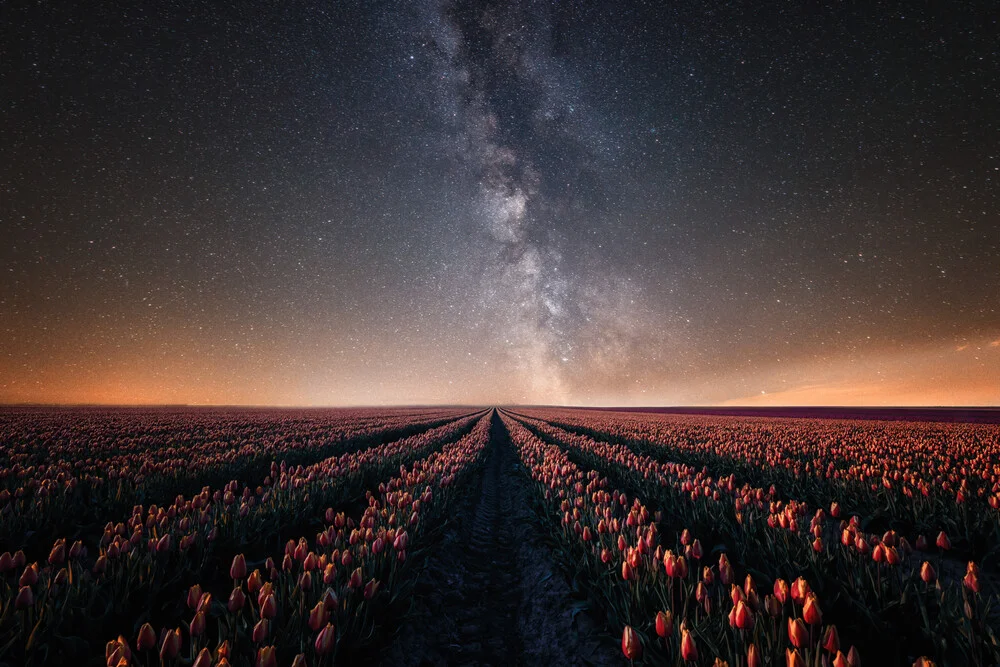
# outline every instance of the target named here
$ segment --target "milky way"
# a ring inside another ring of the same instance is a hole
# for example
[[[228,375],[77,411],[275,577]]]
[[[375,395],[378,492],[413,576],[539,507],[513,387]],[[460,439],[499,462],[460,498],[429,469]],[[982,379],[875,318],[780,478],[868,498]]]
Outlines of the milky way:
[[[0,47],[0,217],[6,242],[0,248],[0,402],[315,404],[486,402],[613,404],[776,403],[999,403],[1000,399],[1000,94],[996,20],[987,3],[951,3],[946,11],[878,6],[764,8],[757,3],[449,2],[420,2],[103,4],[99,9],[48,5],[3,7]]]

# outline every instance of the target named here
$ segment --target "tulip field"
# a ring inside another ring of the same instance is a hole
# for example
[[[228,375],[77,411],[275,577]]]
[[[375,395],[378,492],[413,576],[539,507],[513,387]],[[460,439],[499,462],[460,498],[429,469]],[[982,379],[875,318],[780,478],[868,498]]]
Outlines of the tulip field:
[[[431,408],[335,410],[51,409],[9,408],[0,415],[0,665],[283,666],[365,664],[534,664],[606,664],[759,666],[1000,665],[996,572],[1000,545],[1000,426],[993,424],[678,414],[551,408]],[[456,587],[454,600],[490,598],[475,609],[432,609],[417,618],[428,565],[466,544],[466,562],[491,558],[475,580],[445,573],[433,585]],[[532,572],[488,532],[537,541],[531,557],[550,562],[559,582]],[[581,612],[598,629],[589,631],[603,647],[586,655],[528,635],[562,636],[579,630]],[[522,504],[530,519],[495,500],[500,492]],[[461,615],[460,631],[448,635],[446,625]]]

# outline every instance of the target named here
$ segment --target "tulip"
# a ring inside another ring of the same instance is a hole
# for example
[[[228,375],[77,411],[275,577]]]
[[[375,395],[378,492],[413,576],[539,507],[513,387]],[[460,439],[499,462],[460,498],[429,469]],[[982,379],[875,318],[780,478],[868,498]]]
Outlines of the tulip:
[[[936,664],[929,658],[921,656],[913,663],[913,667],[936,667]]]
[[[309,628],[315,632],[320,630],[327,622],[329,618],[329,612],[323,601],[321,599],[311,611],[309,615],[308,622]]]
[[[269,622],[267,618],[261,618],[255,625],[252,632],[252,641],[255,643],[261,643],[267,639],[269,632]]]
[[[642,646],[638,636],[631,626],[626,625],[623,632],[621,645],[623,653],[627,659],[631,661],[640,658],[642,654]]]
[[[967,568],[967,572],[963,580],[963,584],[966,588],[975,593],[980,593],[981,587],[978,576],[979,572],[979,568],[975,563],[970,561]]]
[[[822,613],[814,594],[810,593],[807,596],[803,611],[803,619],[811,625],[819,625],[822,621]]]
[[[698,657],[698,651],[694,639],[686,628],[682,628],[681,633],[681,654],[683,659],[690,662],[697,661]]]
[[[849,667],[846,657],[841,651],[837,651],[837,652],[833,660],[833,667]]]
[[[786,649],[786,667],[806,667],[805,661],[797,649]]]
[[[273,594],[268,594],[260,605],[260,616],[264,619],[273,619],[277,613],[277,605],[275,597]]]
[[[292,662],[291,667],[307,667],[306,656],[301,653],[296,655]]]
[[[178,628],[173,630],[165,630],[161,641],[160,654],[161,661],[171,660],[177,656],[181,648],[182,640],[181,634]]]
[[[202,594],[202,590],[199,584],[193,584],[190,588],[187,595],[186,602],[187,606],[192,610],[196,608],[201,599]]]
[[[319,631],[314,643],[314,647],[317,654],[321,656],[332,652],[335,644],[335,630],[333,624],[327,623],[325,627]]]
[[[241,580],[246,576],[247,568],[244,555],[240,553],[233,558],[230,571],[230,575],[233,580]]]
[[[762,667],[762,660],[759,652],[755,644],[751,643],[747,649],[746,660],[746,667]]]
[[[850,667],[860,667],[860,657],[855,647],[851,646],[848,652],[847,657],[847,662]]]
[[[673,630],[673,615],[671,611],[661,611],[657,613],[655,621],[655,627],[657,635],[662,638],[665,638],[672,634]]]
[[[354,589],[361,588],[363,580],[362,577],[362,572],[360,566],[352,572],[349,582],[349,588]]]
[[[192,638],[201,636],[204,632],[206,624],[206,619],[204,611],[198,611],[190,623],[189,631]]]
[[[266,647],[262,647],[258,650],[255,663],[255,667],[277,667],[277,658],[275,649],[272,645]]]
[[[152,626],[147,622],[142,625],[138,634],[136,646],[137,651],[147,651],[155,648],[156,644],[156,633]]]
[[[731,565],[725,553],[721,553],[719,560],[719,574],[721,583],[725,586],[731,585],[733,581],[733,573]]]
[[[329,612],[337,608],[338,602],[336,594],[331,588],[327,588],[321,597],[321,601]]]
[[[621,574],[624,581],[628,581],[636,578],[635,577],[631,566],[626,560],[622,564]]]
[[[742,630],[747,630],[752,629],[754,622],[754,618],[747,605],[741,600],[734,607],[735,615],[734,613],[735,626]]]
[[[191,667],[211,667],[212,661],[212,657],[208,648],[202,648]]]
[[[823,637],[822,645],[824,649],[833,654],[839,653],[839,635],[835,625],[829,625],[827,628]]]
[[[789,596],[789,591],[790,591],[788,583],[784,580],[779,578],[775,581],[773,589],[774,595],[778,602],[783,605],[787,600]]]
[[[376,594],[380,586],[380,582],[372,578],[365,586],[364,591],[364,598],[368,600],[372,599]]]
[[[4,574],[10,571],[15,569],[14,567],[13,558],[10,552],[5,552],[0,555],[0,574]]]
[[[245,605],[246,599],[241,587],[237,586],[232,592],[229,598],[227,606],[228,610],[233,613],[237,613],[242,610]]]
[[[20,610],[28,608],[33,606],[35,601],[33,592],[30,586],[21,586],[15,599],[15,609]]]
[[[807,581],[804,578],[800,577],[793,582],[790,591],[791,596],[794,602],[800,605],[804,605],[806,597],[811,590]]]
[[[66,547],[64,538],[56,541],[51,550],[48,559],[48,563],[51,565],[62,565],[66,559]]]
[[[38,574],[37,565],[33,563],[32,565],[25,568],[19,580],[19,586],[32,586],[36,584],[38,580]]]
[[[788,618],[788,633],[789,639],[795,648],[802,648],[806,646],[808,642],[808,631],[805,624],[802,619],[798,618],[794,619]]]
[[[938,548],[945,551],[950,550],[952,546],[950,540],[945,532],[941,531],[937,537],[936,544]]]

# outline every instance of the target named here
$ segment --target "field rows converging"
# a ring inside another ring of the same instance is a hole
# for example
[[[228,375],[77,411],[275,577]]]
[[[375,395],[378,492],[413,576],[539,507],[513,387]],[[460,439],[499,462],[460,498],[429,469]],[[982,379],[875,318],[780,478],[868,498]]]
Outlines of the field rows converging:
[[[238,417],[211,413],[192,415],[144,411],[88,412],[83,426],[76,431],[64,428],[58,421],[34,420],[34,412],[18,412],[0,422],[0,439],[6,446],[0,459],[0,549],[23,550],[31,557],[41,557],[56,537],[72,537],[138,504],[169,504],[179,495],[197,495],[205,486],[218,487],[229,481],[262,479],[269,473],[272,462],[279,459],[289,465],[308,464],[329,456],[406,437],[445,424],[461,415],[462,411],[340,411],[335,417],[300,415],[292,420],[280,412],[240,412]]]
[[[7,574],[0,590],[3,600],[24,608],[21,613],[4,616],[0,628],[0,647],[25,660],[39,650],[69,654],[82,648],[81,638],[100,639],[96,627],[124,627],[167,606],[177,589],[204,575],[217,571],[226,560],[248,545],[254,550],[267,550],[289,534],[316,523],[320,508],[356,503],[366,488],[390,476],[398,467],[419,459],[468,432],[483,415],[482,411],[406,438],[326,458],[312,465],[291,467],[273,462],[266,475],[256,480],[230,481],[220,488],[207,487],[190,499],[178,496],[170,506],[135,506],[125,521],[109,521],[98,533],[70,543],[60,538],[52,545],[46,560],[30,562],[22,552],[4,552],[0,566]],[[25,594],[32,598],[30,606],[23,603]]]
[[[532,433],[564,450],[572,462],[600,472],[614,484],[641,498],[661,519],[656,524],[700,537],[713,552],[726,553],[728,565],[764,583],[790,580],[802,575],[822,601],[826,622],[837,627],[837,634],[877,649],[877,658],[899,660],[904,651],[939,649],[967,661],[996,659],[995,631],[987,621],[995,611],[990,597],[980,592],[986,581],[975,562],[963,563],[959,570],[947,556],[948,538],[942,532],[935,545],[922,547],[925,553],[913,552],[906,539],[891,530],[882,535],[865,533],[856,517],[838,523],[821,509],[811,512],[805,503],[776,501],[773,492],[736,483],[732,476],[715,478],[705,471],[674,463],[657,463],[622,446],[563,431],[539,420],[520,418]],[[920,620],[907,623],[905,630],[893,627],[901,613]],[[894,639],[885,642],[885,632]]]
[[[134,414],[83,415],[83,433],[102,433],[91,449],[73,428],[73,412],[9,438],[17,452],[6,460],[4,510],[0,517],[0,666],[66,664],[174,667],[324,665],[586,665],[649,664],[807,667],[882,664],[990,665],[1000,663],[996,561],[986,526],[996,521],[990,473],[963,465],[970,443],[984,443],[979,465],[993,457],[994,426],[938,427],[796,420],[652,416],[536,408],[532,409],[372,410],[327,414],[255,413],[241,426],[236,412],[206,421],[205,415],[136,418]],[[870,440],[907,432],[934,464],[905,457],[885,465],[886,486],[837,450],[834,441]],[[62,503],[68,515],[88,521],[46,519],[45,531],[64,531],[46,543],[32,542],[22,515],[46,503]],[[115,461],[129,471],[118,499],[98,493],[99,461]],[[142,463],[142,423],[148,423],[159,447]],[[184,490],[195,480],[211,480],[189,493],[166,493],[171,479]],[[67,486],[66,471],[85,471],[89,481]],[[172,447],[199,463],[185,471]],[[87,502],[86,513],[71,511],[72,502]],[[942,486],[969,493],[961,502]],[[163,502],[131,502],[162,493]],[[914,504],[927,514],[914,521]]]

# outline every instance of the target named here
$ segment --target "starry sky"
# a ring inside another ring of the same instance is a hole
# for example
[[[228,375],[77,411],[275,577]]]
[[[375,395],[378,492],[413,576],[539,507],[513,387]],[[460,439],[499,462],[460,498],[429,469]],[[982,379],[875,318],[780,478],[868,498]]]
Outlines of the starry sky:
[[[0,17],[0,402],[328,405],[454,403],[625,405],[756,404],[999,405],[1000,384],[1000,32],[992,3],[843,3],[510,1],[165,2],[2,3]]]

